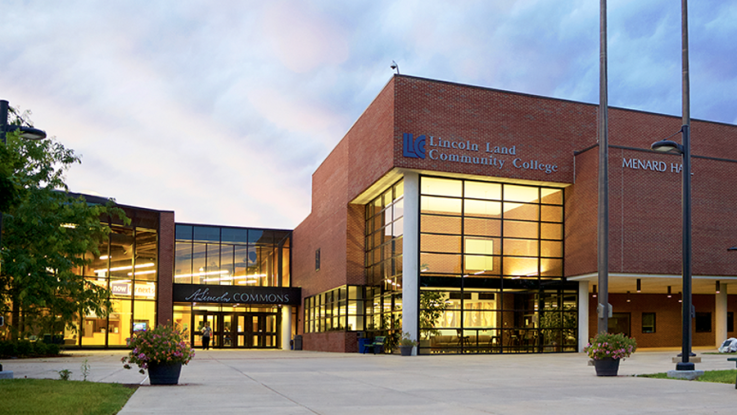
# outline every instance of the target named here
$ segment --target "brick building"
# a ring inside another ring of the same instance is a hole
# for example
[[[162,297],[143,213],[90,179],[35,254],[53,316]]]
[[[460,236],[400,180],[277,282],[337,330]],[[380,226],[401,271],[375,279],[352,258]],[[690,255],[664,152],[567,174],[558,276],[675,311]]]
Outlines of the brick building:
[[[394,76],[313,175],[312,213],[293,231],[292,286],[301,287],[303,300],[296,326],[306,349],[342,352],[358,351],[359,337],[384,334],[391,338],[402,331],[419,340],[419,353],[489,353],[579,351],[596,329],[598,151],[596,105],[398,75]],[[650,152],[650,144],[680,130],[680,117],[612,108],[609,112],[609,179],[610,183],[609,290],[614,312],[609,328],[634,336],[641,347],[680,346],[681,224],[680,156]],[[730,208],[737,203],[737,191],[733,178],[737,172],[737,149],[727,144],[737,139],[737,126],[703,121],[692,121],[693,259],[694,346],[712,346],[735,334],[733,319],[737,297],[726,293],[737,277],[737,254],[726,251],[737,242],[735,219]]]
[[[387,336],[390,345],[404,332],[419,342],[418,353],[531,353],[579,351],[596,330],[598,153],[597,149],[597,106],[395,74],[312,176],[312,212],[295,230],[267,229],[176,223],[174,213],[122,205],[132,223],[110,223],[113,233],[84,272],[90,282],[110,288],[113,307],[109,316],[79,315],[79,331],[65,330],[64,339],[69,347],[122,347],[132,331],[171,321],[187,332],[194,346],[201,346],[201,329],[206,322],[213,328],[213,348],[289,348],[294,335],[300,335],[304,350],[358,352],[362,337]],[[609,290],[614,312],[609,328],[635,337],[640,347],[676,347],[681,343],[681,158],[648,150],[651,143],[680,131],[680,118],[615,108],[609,110]],[[727,292],[737,281],[737,253],[726,249],[737,244],[737,228],[731,207],[737,205],[737,149],[728,145],[737,139],[737,125],[692,121],[694,346],[714,346],[735,335],[734,320],[737,298]]]

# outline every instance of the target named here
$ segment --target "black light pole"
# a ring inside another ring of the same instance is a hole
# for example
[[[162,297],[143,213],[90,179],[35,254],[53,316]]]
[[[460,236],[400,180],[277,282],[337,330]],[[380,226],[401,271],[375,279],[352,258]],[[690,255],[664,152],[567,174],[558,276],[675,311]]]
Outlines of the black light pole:
[[[14,125],[8,125],[9,102],[5,100],[0,100],[0,134],[4,146],[7,142],[6,137],[6,133],[20,130],[22,138],[30,140],[39,140],[45,138],[46,134],[44,131],[30,127]],[[0,251],[2,248],[2,231],[3,227],[2,212],[0,212]]]
[[[651,148],[656,151],[681,153],[683,159],[682,180],[682,209],[683,213],[682,228],[682,287],[682,343],[681,362],[677,363],[676,370],[685,371],[695,369],[694,363],[689,362],[691,351],[692,303],[692,247],[691,238],[692,234],[691,219],[691,165],[690,142],[690,125],[689,74],[687,4],[687,0],[682,0],[682,115],[682,125],[681,129],[682,141],[681,145],[667,139],[652,144]]]

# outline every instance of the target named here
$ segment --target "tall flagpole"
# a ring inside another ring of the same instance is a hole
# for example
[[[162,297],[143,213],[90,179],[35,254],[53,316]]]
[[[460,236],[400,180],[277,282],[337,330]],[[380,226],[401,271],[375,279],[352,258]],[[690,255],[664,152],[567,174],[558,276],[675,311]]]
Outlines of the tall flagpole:
[[[609,193],[608,170],[608,93],[607,84],[608,80],[607,73],[607,15],[606,0],[600,0],[600,82],[599,93],[600,101],[598,115],[598,141],[599,153],[598,186],[598,227],[597,231],[598,241],[597,255],[598,259],[598,276],[599,292],[598,297],[599,301],[597,309],[598,318],[597,333],[608,332],[609,303],[608,298],[608,279]]]

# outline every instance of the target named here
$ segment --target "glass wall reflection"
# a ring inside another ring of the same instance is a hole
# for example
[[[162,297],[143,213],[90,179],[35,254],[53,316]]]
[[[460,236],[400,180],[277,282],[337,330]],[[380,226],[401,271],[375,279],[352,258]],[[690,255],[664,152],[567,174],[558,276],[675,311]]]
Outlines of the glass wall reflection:
[[[575,351],[577,330],[577,288],[563,280],[563,190],[559,188],[431,177],[420,178],[420,353],[526,353]]]
[[[291,281],[289,269],[291,238],[291,231],[266,229],[225,227],[183,224],[176,224],[175,264],[174,283],[185,284],[236,285],[271,287],[288,287]]]
[[[64,343],[69,346],[88,346],[105,347],[126,346],[126,339],[130,338],[136,327],[150,327],[156,323],[156,307],[158,276],[158,232],[159,221],[157,212],[123,208],[132,222],[128,225],[117,223],[109,223],[111,231],[107,238],[99,246],[100,255],[94,258],[90,252],[91,264],[80,270],[90,283],[108,289],[110,293],[111,306],[106,316],[87,311],[80,316],[77,327],[66,327],[64,333]]]

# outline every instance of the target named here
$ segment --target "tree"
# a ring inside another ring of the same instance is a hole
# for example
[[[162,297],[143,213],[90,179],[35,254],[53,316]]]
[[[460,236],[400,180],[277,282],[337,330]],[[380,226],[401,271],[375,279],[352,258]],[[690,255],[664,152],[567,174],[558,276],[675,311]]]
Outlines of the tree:
[[[65,172],[75,163],[80,163],[79,157],[54,139],[39,141],[22,140],[17,133],[7,133],[7,143],[0,148],[5,184],[0,190],[0,197],[5,200],[0,256],[0,311],[6,313],[11,310],[10,335],[14,340],[30,331],[53,334],[60,332],[66,326],[74,329],[81,313],[107,315],[109,291],[86,278],[81,271],[90,263],[94,255],[99,255],[98,245],[111,230],[100,220],[106,217],[117,217],[127,223],[124,213],[110,199],[105,206],[88,204],[84,199],[70,196],[64,180]],[[19,122],[17,117],[10,122]]]
[[[420,292],[420,313],[419,317],[420,323],[420,330],[425,339],[429,339],[431,335],[432,337],[441,334],[435,327],[439,319],[443,316],[449,305],[446,301],[444,294],[441,292],[424,290]]]

